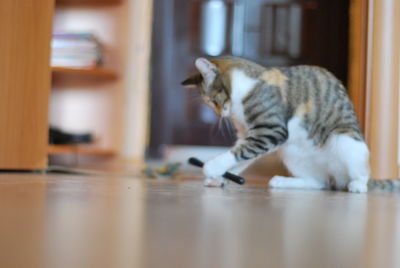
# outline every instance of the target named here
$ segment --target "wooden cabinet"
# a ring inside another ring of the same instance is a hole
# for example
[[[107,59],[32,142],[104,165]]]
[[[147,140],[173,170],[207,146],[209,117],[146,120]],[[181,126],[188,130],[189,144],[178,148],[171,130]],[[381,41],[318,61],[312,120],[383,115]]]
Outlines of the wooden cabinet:
[[[116,80],[118,77],[116,73],[110,70],[101,68],[89,69],[51,68],[50,63],[51,50],[50,46],[56,5],[72,7],[83,5],[92,6],[117,4],[119,0],[21,0],[1,0],[0,5],[0,107],[0,169],[9,170],[34,170],[47,169],[48,155],[73,154],[104,156],[114,156],[114,151],[94,146],[48,146],[49,116],[49,103],[52,84],[51,80],[53,74],[53,82],[58,79],[78,81],[102,81],[107,82]]]
[[[51,80],[51,74],[49,64],[51,35],[54,5],[54,0],[0,0],[0,31],[1,35],[0,44],[0,169],[47,169],[48,118],[48,102]]]

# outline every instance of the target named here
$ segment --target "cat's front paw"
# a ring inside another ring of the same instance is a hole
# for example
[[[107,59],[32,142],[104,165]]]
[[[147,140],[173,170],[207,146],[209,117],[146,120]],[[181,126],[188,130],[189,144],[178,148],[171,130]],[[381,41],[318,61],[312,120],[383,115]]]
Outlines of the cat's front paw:
[[[225,183],[225,180],[222,178],[206,178],[203,183],[205,185],[203,186],[210,187],[223,187]]]
[[[217,160],[214,160],[214,159],[205,163],[205,164],[203,168],[203,172],[206,178],[220,178],[226,172],[226,168]]]
[[[236,161],[233,155],[230,151],[227,152],[222,154],[210,160],[205,163],[203,169],[203,173],[206,179],[203,184],[206,186],[218,187],[223,186],[225,181],[222,176],[227,170],[236,164]]]

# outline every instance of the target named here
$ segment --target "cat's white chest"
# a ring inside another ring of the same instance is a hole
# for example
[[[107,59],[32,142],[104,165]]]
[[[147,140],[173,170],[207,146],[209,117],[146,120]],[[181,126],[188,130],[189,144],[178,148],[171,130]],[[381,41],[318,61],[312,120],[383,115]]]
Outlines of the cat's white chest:
[[[246,75],[243,71],[237,69],[233,69],[231,75],[231,102],[230,117],[234,122],[235,126],[239,132],[243,132],[247,131],[247,125],[244,114],[243,100],[249,93],[253,89],[257,82],[257,80]]]
[[[230,116],[231,119],[238,134],[238,138],[243,139],[246,137],[248,129],[248,127],[245,121],[242,109],[242,107],[236,107],[232,104]]]
[[[235,103],[233,101],[231,108],[230,117],[235,124],[235,127],[238,126],[242,128],[246,128],[246,121],[244,115],[243,107],[241,104]]]

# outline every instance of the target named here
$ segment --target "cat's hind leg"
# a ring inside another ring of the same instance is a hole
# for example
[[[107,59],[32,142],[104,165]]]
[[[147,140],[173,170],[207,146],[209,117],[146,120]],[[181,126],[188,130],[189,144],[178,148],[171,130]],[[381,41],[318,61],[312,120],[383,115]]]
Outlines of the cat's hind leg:
[[[328,184],[329,178],[323,167],[322,167],[317,163],[313,161],[314,155],[310,155],[307,151],[301,150],[295,146],[286,146],[281,152],[281,157],[285,165],[293,177],[274,176],[269,183],[270,187],[275,188],[309,189],[324,189],[328,188]]]
[[[368,189],[367,185],[369,178],[369,153],[367,145],[363,141],[359,141],[349,136],[345,135],[339,135],[336,142],[337,150],[337,159],[340,159],[345,169],[347,170],[348,180],[347,188],[349,192],[360,193],[365,193]]]
[[[274,176],[270,181],[269,183],[270,187],[275,188],[282,188],[303,189],[322,189],[326,188],[326,185],[320,181],[316,179],[312,178],[289,177],[278,176]]]

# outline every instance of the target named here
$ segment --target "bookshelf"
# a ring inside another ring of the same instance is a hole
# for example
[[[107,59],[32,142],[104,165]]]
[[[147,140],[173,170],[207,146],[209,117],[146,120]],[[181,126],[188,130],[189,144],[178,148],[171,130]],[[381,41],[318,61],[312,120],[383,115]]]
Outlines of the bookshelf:
[[[110,96],[118,95],[120,93],[111,93],[120,83],[120,78],[117,72],[113,70],[116,66],[114,58],[111,58],[112,66],[105,66],[89,68],[61,67],[51,67],[51,71],[53,78],[52,86],[54,90],[52,94],[61,95],[67,91],[74,92],[81,91],[85,94],[99,94],[94,96],[93,100],[99,96],[100,102],[106,93],[103,90],[109,91]],[[104,21],[104,16],[101,20],[96,14],[103,16],[104,8],[120,9],[121,0],[55,0],[56,5],[55,24],[58,28],[67,32],[88,32],[88,28],[92,28],[95,34],[100,32],[104,36]],[[87,156],[92,156],[104,158],[111,158],[118,155],[118,151],[113,145],[109,146],[101,143],[102,138],[96,137],[94,144],[53,145],[55,144],[49,144],[47,150],[48,156],[78,155]],[[86,12],[91,18],[89,24],[86,18],[82,23],[82,29],[76,29],[76,25],[71,28],[71,22],[63,22],[66,14],[70,17],[76,15],[78,20],[82,19],[81,12]],[[93,113],[103,114],[103,116],[97,116],[108,118],[104,114],[103,106],[91,103],[92,107],[98,108]],[[119,22],[115,12],[106,15],[107,19],[111,19],[109,23],[114,23]],[[107,44],[107,50],[118,50],[117,44]],[[101,118],[98,120],[103,121],[106,127],[101,129],[114,129],[113,125],[107,125],[110,124]],[[102,133],[97,129],[96,133],[103,135],[107,134]],[[61,16],[61,20],[56,23],[58,18],[57,16]],[[113,57],[115,53],[107,54],[107,55]],[[90,89],[99,89],[97,93]],[[67,98],[70,102],[70,92]],[[62,120],[63,116],[59,116],[59,120]],[[57,97],[57,101],[60,101],[60,97]],[[114,137],[113,132],[110,136],[108,132],[109,136]],[[63,100],[61,104],[66,104]],[[108,56],[107,61],[111,60]],[[56,111],[55,116],[59,115]],[[107,106],[109,104],[101,104]],[[91,93],[86,92],[91,90]],[[113,101],[111,97],[110,101]]]

